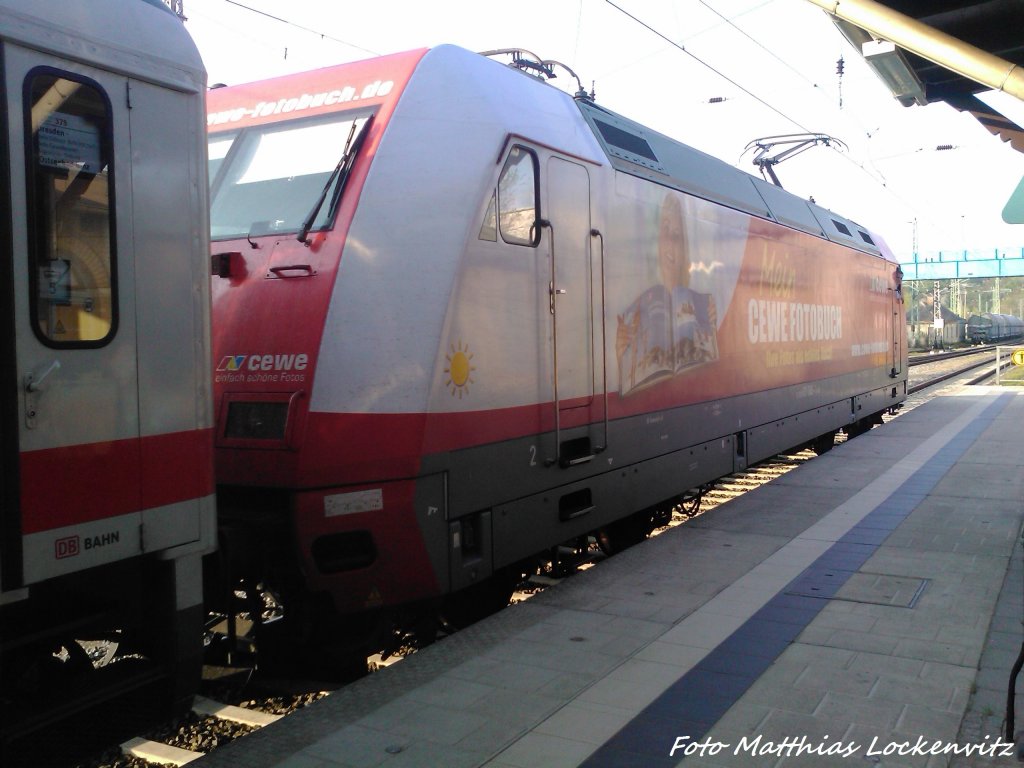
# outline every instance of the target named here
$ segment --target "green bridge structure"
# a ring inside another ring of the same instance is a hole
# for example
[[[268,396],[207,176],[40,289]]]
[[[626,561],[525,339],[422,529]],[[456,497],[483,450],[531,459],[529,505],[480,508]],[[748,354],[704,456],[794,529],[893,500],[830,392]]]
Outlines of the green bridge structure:
[[[914,254],[908,261],[901,257],[899,261],[904,281],[970,279],[1024,276],[1024,247],[1010,248],[976,249],[955,251],[943,251]]]

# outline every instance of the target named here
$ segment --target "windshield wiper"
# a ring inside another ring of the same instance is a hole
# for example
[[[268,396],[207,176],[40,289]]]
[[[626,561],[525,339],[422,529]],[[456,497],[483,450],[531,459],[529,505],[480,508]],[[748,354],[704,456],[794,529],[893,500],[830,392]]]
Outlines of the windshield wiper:
[[[316,218],[324,204],[327,194],[335,180],[341,173],[341,177],[332,200],[332,207],[336,204],[345,181],[350,170],[355,156],[358,152],[367,133],[372,116],[365,120],[356,136],[357,122],[353,121],[342,155],[326,182],[314,206],[305,219],[301,228],[297,234],[295,239],[309,246],[308,235]]]

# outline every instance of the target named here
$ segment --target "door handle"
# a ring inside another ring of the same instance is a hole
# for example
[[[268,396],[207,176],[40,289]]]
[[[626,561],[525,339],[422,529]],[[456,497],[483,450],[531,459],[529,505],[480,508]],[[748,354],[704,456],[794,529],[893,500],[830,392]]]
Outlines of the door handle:
[[[54,360],[41,374],[35,375],[30,373],[25,376],[25,382],[26,392],[40,392],[43,388],[42,386],[45,379],[53,373],[61,368],[61,364],[58,360]]]
[[[289,264],[287,265],[273,266],[269,267],[265,277],[269,279],[279,278],[283,279],[312,276],[316,276],[318,271],[309,264]]]
[[[27,429],[34,429],[37,424],[37,417],[40,397],[44,391],[44,381],[52,374],[60,369],[62,364],[57,360],[53,360],[41,374],[28,373],[24,378],[25,394],[25,420]]]

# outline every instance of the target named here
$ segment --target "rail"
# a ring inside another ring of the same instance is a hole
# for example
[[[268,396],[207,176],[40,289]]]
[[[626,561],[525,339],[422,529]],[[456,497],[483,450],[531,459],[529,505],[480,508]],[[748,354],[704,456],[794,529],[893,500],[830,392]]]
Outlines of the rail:
[[[995,350],[996,345],[986,345],[957,351],[934,354],[922,355],[915,357],[911,357],[908,361],[908,365],[912,367],[932,363],[943,360],[952,359],[959,357],[969,356]]]

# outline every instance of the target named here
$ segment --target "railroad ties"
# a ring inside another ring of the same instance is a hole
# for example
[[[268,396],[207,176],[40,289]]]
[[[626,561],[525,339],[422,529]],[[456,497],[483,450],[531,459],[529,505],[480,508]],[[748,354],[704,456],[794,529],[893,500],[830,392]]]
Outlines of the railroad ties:
[[[206,753],[181,748],[156,741],[152,741],[142,738],[135,738],[123,743],[121,747],[123,753],[153,763],[183,766],[201,757]],[[193,704],[192,711],[199,715],[210,716],[240,724],[256,729],[264,727],[280,719],[283,715],[270,714],[237,706],[225,705],[197,695]]]

